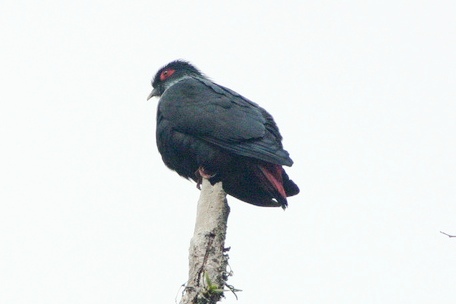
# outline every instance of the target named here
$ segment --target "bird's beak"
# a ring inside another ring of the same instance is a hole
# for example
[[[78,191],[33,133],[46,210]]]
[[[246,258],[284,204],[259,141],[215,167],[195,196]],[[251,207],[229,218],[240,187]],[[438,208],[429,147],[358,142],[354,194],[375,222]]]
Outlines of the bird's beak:
[[[160,94],[157,88],[154,88],[150,94],[148,95],[147,100],[148,100],[155,96],[160,96]]]

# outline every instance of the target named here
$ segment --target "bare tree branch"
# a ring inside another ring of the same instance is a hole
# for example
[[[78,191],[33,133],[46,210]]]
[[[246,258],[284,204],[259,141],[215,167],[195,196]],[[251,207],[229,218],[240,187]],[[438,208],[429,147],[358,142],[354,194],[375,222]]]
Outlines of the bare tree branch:
[[[451,235],[441,231],[439,232],[445,235],[446,235],[451,238],[456,237],[456,235]]]
[[[189,277],[180,304],[213,304],[219,301],[223,295],[224,288],[229,275],[227,271],[228,257],[224,245],[227,226],[227,221],[230,209],[227,202],[225,193],[220,182],[212,186],[207,179],[203,179],[201,194],[198,203],[196,220],[194,234],[190,243],[189,256]]]

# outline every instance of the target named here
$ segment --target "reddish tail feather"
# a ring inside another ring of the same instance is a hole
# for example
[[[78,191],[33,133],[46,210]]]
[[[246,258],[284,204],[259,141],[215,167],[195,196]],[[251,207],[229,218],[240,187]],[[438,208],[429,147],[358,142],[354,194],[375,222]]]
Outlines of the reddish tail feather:
[[[282,167],[279,165],[267,163],[268,164],[264,164],[258,165],[263,175],[269,183],[268,187],[267,187],[270,191],[278,193],[282,198],[277,198],[280,203],[284,201],[286,206],[286,199],[287,195],[283,186]]]

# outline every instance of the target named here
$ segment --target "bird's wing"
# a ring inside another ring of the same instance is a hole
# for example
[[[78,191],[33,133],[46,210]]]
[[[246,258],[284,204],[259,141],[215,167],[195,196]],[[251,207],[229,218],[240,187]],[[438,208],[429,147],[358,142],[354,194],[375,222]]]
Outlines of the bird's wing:
[[[256,104],[233,91],[206,80],[193,78],[187,78],[175,84],[165,91],[160,100],[159,110],[165,119],[171,122],[176,130],[199,138],[236,154],[254,158],[273,163],[291,166],[292,162],[288,154],[283,148],[281,142],[282,138],[274,121],[270,114]]]

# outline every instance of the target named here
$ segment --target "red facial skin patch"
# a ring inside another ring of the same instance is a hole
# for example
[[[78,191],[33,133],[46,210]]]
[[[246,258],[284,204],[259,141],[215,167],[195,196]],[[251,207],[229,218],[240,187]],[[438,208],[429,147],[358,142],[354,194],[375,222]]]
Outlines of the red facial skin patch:
[[[160,80],[163,81],[170,77],[175,71],[174,69],[167,69],[162,72],[161,72],[160,76]]]

